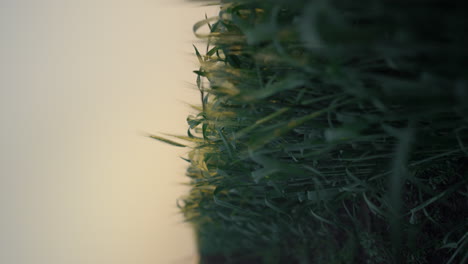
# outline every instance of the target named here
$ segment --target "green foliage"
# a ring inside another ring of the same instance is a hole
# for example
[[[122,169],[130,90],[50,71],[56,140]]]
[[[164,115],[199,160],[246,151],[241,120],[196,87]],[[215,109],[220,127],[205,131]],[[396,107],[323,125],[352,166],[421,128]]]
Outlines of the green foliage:
[[[194,25],[196,35],[207,40],[205,53],[194,47],[201,67],[195,72],[202,105],[199,115],[188,117],[189,130],[187,139],[194,144],[187,158],[191,163],[187,173],[193,187],[180,206],[186,218],[196,229],[202,256],[220,256],[227,263],[466,263],[468,258],[467,194],[468,168],[468,40],[468,20],[461,3],[449,1],[392,1],[225,0],[220,2],[220,16],[206,19]],[[204,25],[210,29],[210,35],[197,34]]]

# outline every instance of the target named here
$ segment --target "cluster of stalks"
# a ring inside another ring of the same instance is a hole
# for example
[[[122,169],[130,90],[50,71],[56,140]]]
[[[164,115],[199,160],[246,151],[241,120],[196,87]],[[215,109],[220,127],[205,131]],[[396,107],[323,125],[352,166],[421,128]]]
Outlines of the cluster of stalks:
[[[151,137],[178,146],[190,148],[187,175],[191,181],[192,190],[179,204],[186,218],[196,229],[203,262],[210,263],[210,258],[230,263],[466,263],[468,259],[468,62],[468,20],[460,3],[449,1],[392,1],[247,0],[225,0],[220,2],[220,16],[205,19],[194,25],[195,35],[206,40],[206,50],[194,49],[201,66],[195,73],[202,100],[198,115],[188,117],[188,136],[177,136],[184,144],[157,136]],[[202,27],[208,27],[210,34],[198,33]]]

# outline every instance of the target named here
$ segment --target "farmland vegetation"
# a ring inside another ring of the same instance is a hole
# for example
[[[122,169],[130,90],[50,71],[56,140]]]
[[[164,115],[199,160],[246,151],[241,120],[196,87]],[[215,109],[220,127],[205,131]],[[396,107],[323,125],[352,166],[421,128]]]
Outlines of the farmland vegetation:
[[[468,18],[462,5],[455,1],[389,1],[222,0],[218,17],[204,19],[193,26],[196,36],[205,40],[205,45],[194,47],[200,66],[195,72],[202,103],[192,107],[199,113],[188,117],[188,134],[169,139],[154,134],[153,138],[176,146],[189,148],[187,174],[193,189],[178,202],[186,220],[195,226],[202,263],[468,263],[468,65]],[[201,33],[203,28],[209,30],[208,34]]]

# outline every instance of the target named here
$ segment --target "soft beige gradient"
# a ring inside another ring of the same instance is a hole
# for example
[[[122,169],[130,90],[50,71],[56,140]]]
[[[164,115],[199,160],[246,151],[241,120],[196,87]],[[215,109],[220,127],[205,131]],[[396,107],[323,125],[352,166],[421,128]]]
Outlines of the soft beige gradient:
[[[180,184],[187,181],[184,175],[187,164],[179,158],[186,150],[177,149],[144,137],[141,132],[164,132],[185,134],[187,126],[185,120],[190,111],[182,102],[198,102],[198,94],[188,83],[194,83],[196,60],[191,56],[194,39],[191,28],[196,21],[203,19],[205,11],[212,15],[216,14],[216,8],[196,8],[181,1],[139,0],[42,0],[0,0],[0,123],[0,264],[151,264],[193,263],[196,252],[191,228],[183,223],[175,202],[188,189]]]

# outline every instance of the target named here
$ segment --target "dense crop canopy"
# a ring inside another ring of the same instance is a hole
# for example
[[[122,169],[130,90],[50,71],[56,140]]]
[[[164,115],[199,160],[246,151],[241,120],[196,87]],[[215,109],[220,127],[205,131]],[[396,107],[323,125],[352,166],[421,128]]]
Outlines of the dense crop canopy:
[[[186,217],[196,227],[202,256],[219,255],[236,263],[462,263],[468,259],[467,197],[468,163],[468,20],[462,5],[455,1],[386,1],[226,0],[221,2],[219,16],[205,19],[194,26],[195,33],[207,42],[205,51],[194,49],[201,66],[195,71],[202,102],[199,115],[188,118],[190,129],[186,139],[194,143],[188,159],[191,164],[187,172],[193,187],[180,206]],[[209,27],[210,35],[197,34],[201,27]]]

